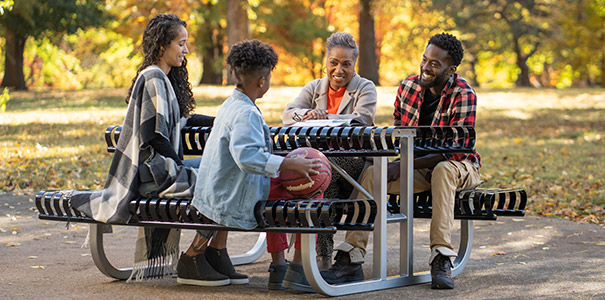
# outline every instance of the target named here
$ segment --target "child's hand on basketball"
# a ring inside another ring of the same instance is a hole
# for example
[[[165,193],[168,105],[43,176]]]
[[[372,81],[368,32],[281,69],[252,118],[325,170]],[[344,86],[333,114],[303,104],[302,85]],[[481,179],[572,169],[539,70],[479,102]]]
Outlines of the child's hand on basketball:
[[[301,157],[286,157],[280,166],[280,170],[290,170],[300,174],[306,177],[310,181],[312,181],[311,176],[319,174],[319,172],[315,169],[319,169],[322,165],[321,164],[321,160],[317,158],[313,159],[309,159]]]

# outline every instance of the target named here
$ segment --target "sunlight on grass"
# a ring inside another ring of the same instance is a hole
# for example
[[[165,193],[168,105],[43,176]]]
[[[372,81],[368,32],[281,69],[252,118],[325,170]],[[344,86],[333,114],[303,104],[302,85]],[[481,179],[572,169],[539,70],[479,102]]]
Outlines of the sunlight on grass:
[[[483,165],[481,172],[485,187],[517,187],[526,189],[530,198],[529,213],[566,218],[579,221],[605,223],[605,121],[605,89],[540,90],[536,89],[484,90],[478,89],[477,148],[481,155]],[[0,191],[30,194],[46,189],[76,188],[81,189],[100,189],[105,181],[112,156],[106,151],[103,133],[108,126],[122,123],[126,109],[124,99],[127,89],[106,90],[13,92],[5,113],[0,113]],[[269,125],[280,126],[283,108],[300,93],[301,87],[288,87],[274,86],[257,103]],[[193,89],[197,102],[196,112],[215,116],[221,104],[233,92],[233,87],[200,86]],[[397,87],[378,87],[378,98],[376,124],[382,126],[391,125],[393,121],[393,108]]]

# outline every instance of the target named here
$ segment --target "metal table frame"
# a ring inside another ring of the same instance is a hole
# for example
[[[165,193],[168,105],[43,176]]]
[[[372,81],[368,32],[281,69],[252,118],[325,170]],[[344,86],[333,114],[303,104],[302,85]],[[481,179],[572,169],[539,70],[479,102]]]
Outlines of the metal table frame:
[[[413,175],[414,137],[416,133],[414,129],[398,129],[398,135],[400,139],[401,159],[400,182],[401,216],[390,218],[387,212],[387,157],[374,157],[374,179],[375,185],[372,195],[378,206],[378,212],[373,233],[373,278],[358,282],[333,285],[329,284],[321,277],[316,260],[316,234],[302,234],[302,261],[305,275],[310,285],[319,293],[330,296],[337,296],[406,286],[410,285],[431,282],[430,271],[413,273]],[[100,271],[107,276],[119,279],[128,279],[133,268],[117,268],[112,265],[107,258],[103,247],[103,224],[90,224],[90,245],[93,260]],[[400,224],[400,270],[398,275],[387,277],[387,222],[396,222]],[[461,273],[467,264],[471,251],[473,236],[472,220],[461,220],[460,244],[457,257],[454,262],[452,278]],[[233,265],[240,265],[254,262],[264,253],[266,248],[265,233],[260,233],[256,244],[246,253],[232,256]],[[354,185],[360,190],[360,185]]]

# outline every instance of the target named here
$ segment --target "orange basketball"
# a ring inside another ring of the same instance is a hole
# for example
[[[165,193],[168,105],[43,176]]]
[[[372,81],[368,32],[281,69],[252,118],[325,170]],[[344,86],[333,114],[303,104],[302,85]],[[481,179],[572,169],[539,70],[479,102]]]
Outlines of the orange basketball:
[[[331,167],[327,158],[324,154],[314,148],[306,147],[302,147],[292,151],[285,157],[302,157],[311,159],[318,158],[320,159],[321,167],[316,169],[320,174],[311,175],[312,182],[302,175],[293,171],[287,170],[281,171],[280,177],[281,185],[291,194],[296,197],[305,199],[317,197],[326,190],[330,183],[331,177]]]

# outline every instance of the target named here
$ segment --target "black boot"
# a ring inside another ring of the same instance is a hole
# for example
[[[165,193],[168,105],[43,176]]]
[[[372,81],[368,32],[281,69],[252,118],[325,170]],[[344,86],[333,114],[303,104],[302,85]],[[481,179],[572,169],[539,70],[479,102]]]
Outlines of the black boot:
[[[177,282],[183,284],[205,286],[216,286],[227,285],[230,283],[230,279],[226,276],[216,271],[206,260],[204,253],[192,257],[182,252],[177,265]]]
[[[342,251],[338,251],[335,257],[335,263],[326,271],[322,271],[320,272],[325,281],[331,284],[359,281],[364,280],[364,276],[361,264],[355,264],[351,263],[350,257],[349,253]]]
[[[236,272],[232,264],[228,254],[226,248],[222,249],[218,249],[208,246],[205,251],[205,255],[206,259],[213,268],[220,273],[229,277],[231,284],[247,284],[249,280],[247,275]]]

